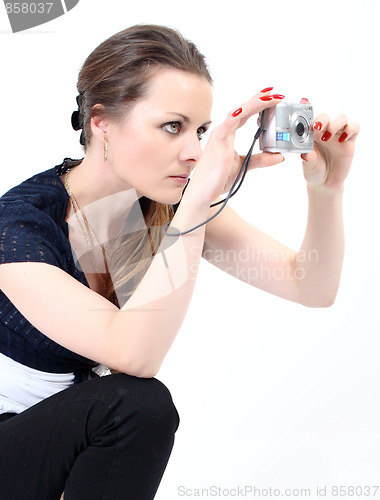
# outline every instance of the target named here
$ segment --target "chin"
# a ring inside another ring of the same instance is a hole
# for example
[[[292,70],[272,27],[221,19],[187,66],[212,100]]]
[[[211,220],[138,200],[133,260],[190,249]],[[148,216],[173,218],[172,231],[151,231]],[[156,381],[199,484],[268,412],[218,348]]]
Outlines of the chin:
[[[182,196],[182,193],[180,196],[168,198],[167,197],[154,200],[155,201],[161,204],[172,205],[178,204],[181,200]]]
[[[165,193],[159,194],[156,192],[154,196],[148,195],[150,194],[145,194],[144,196],[156,202],[161,204],[174,205],[180,202],[181,199],[183,194],[183,190],[178,190],[175,192]]]

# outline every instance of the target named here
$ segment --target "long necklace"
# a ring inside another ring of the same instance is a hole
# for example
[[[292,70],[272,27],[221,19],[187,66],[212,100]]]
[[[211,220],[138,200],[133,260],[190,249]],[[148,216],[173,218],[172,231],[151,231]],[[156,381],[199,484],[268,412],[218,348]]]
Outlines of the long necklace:
[[[65,180],[64,184],[68,194],[72,210],[75,213],[79,228],[84,239],[89,252],[94,269],[101,281],[104,289],[107,289],[107,280],[104,279],[97,266],[95,256],[93,250],[93,245],[89,236],[90,233],[102,250],[104,262],[107,273],[108,273],[108,267],[107,263],[108,257],[104,247],[98,240],[92,228],[89,223],[84,211],[80,207],[73,193],[69,184],[69,174],[71,170],[69,170],[65,175]],[[100,376],[104,376],[113,373],[118,373],[103,364],[99,364],[92,370]],[[79,218],[79,213],[80,213],[87,231],[83,230],[82,224]]]
[[[94,253],[94,246],[93,239],[99,245],[102,251],[106,272],[109,273],[107,263],[110,259],[106,252],[104,246],[100,243],[87,219],[86,215],[83,209],[81,209],[73,193],[69,184],[69,175],[71,171],[70,169],[65,175],[65,180],[64,184],[69,197],[71,208],[75,214],[80,231],[87,247],[94,270],[99,276],[104,286],[107,285],[96,263],[96,259]],[[83,221],[83,224],[80,219],[79,213]],[[84,228],[82,227],[84,222]]]

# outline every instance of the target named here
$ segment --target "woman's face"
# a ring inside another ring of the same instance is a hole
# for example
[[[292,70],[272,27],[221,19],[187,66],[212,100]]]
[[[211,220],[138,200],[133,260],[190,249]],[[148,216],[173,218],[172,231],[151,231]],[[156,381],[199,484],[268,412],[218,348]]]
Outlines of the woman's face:
[[[201,155],[200,139],[209,126],[212,103],[212,93],[211,86],[206,78],[180,71],[162,69],[152,79],[147,96],[136,104],[120,124],[110,124],[107,136],[109,145],[108,157],[113,173],[121,181],[137,191],[138,196],[144,196],[162,203],[173,204],[179,201],[188,177]]]

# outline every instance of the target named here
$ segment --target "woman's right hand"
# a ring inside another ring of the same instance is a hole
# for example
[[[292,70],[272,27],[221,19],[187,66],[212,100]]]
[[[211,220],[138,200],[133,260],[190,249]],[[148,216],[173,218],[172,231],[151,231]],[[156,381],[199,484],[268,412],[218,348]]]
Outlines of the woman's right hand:
[[[277,94],[270,94],[271,88],[266,88],[254,96],[234,111],[229,112],[225,120],[213,129],[203,152],[192,175],[192,180],[187,191],[197,197],[201,203],[210,204],[221,195],[229,191],[238,173],[242,163],[242,158],[235,152],[234,145],[236,131],[246,123],[249,118],[265,109],[276,106],[285,96]],[[269,166],[283,162],[282,154],[262,153],[256,155],[250,169],[260,166]]]

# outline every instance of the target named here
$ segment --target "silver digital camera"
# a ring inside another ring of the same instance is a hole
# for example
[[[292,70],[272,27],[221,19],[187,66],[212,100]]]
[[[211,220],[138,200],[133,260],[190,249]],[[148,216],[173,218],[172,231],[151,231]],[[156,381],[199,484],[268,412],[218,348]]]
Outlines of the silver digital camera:
[[[262,111],[259,116],[259,124],[263,130],[260,136],[259,142],[259,146],[262,151],[275,153],[280,152],[307,153],[312,151],[314,143],[313,120],[313,107],[309,104],[290,103],[282,102],[276,106]]]

